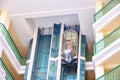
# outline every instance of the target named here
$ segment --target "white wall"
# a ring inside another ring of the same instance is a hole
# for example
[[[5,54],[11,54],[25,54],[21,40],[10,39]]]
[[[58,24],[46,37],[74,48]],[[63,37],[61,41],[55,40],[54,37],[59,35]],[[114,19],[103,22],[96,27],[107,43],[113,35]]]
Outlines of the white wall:
[[[79,10],[79,14],[80,28],[81,34],[87,35],[86,36],[87,40],[88,52],[92,52],[93,48],[93,46],[95,39],[94,38],[92,25],[94,21],[94,17],[93,16],[95,11],[94,8],[90,8],[92,9],[84,9],[80,11]]]
[[[34,12],[49,11],[59,10],[70,9],[88,7],[94,7],[95,1],[96,0],[11,0],[10,10],[9,11],[12,15],[14,14],[29,13]]]

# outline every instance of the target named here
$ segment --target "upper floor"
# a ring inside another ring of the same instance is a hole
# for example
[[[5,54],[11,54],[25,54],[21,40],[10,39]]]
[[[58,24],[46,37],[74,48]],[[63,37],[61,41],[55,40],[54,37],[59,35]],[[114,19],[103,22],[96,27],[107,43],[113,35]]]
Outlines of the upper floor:
[[[120,47],[119,49],[120,41],[120,35],[119,37],[120,33],[119,33],[120,28],[120,24],[119,20],[120,16],[120,0],[96,0],[96,11],[97,11],[94,15],[94,21],[95,21],[93,25],[94,34],[95,38],[94,51],[93,63],[94,62],[96,69],[95,67],[96,78],[99,78],[96,80],[105,79],[109,79],[110,78],[111,79],[116,78],[114,79],[118,79],[120,78],[116,75],[118,74],[120,74],[116,72],[115,71],[119,70],[120,58],[119,59],[120,53]],[[113,74],[114,71],[116,76],[112,75],[114,76],[109,76]],[[108,77],[108,76],[110,77],[108,78]],[[116,67],[117,66],[119,67]],[[108,72],[109,71],[111,72]]]

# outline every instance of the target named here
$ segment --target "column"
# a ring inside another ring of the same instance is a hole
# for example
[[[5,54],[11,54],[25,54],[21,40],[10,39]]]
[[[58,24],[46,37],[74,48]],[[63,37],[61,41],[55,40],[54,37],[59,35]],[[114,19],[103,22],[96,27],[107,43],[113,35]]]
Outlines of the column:
[[[96,66],[95,69],[95,75],[96,79],[103,75],[104,75],[104,66]]]

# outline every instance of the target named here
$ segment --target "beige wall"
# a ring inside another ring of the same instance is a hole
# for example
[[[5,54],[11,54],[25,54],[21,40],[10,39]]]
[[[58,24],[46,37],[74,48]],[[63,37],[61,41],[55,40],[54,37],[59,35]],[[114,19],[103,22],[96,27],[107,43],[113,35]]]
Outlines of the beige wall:
[[[27,55],[28,47],[24,47],[21,42],[17,34],[15,29],[12,24],[11,22],[8,30],[8,31],[10,34],[12,38],[18,49],[23,57],[26,57]]]
[[[5,26],[7,30],[9,27],[10,19],[7,12],[5,11],[0,11],[0,23],[3,23]]]
[[[21,42],[18,36],[17,35],[16,31],[14,27],[10,21],[10,19],[7,12],[5,11],[0,11],[0,23],[3,23],[10,34],[13,40],[17,47],[20,52],[20,54],[24,57],[28,56],[27,55],[27,53],[28,47],[24,47]]]
[[[23,80],[24,76],[25,75],[18,75],[14,68],[10,62],[11,61],[7,59],[9,58],[6,57],[4,50],[3,53],[1,57],[4,63],[11,74],[14,78],[16,80]]]
[[[109,2],[111,0],[96,0],[96,12],[97,12]]]
[[[102,28],[98,29],[100,30],[96,32],[98,33],[102,32],[104,35],[105,36],[112,32],[113,32],[113,30],[117,29],[120,25],[120,15],[117,16],[106,24],[107,25],[102,26]]]

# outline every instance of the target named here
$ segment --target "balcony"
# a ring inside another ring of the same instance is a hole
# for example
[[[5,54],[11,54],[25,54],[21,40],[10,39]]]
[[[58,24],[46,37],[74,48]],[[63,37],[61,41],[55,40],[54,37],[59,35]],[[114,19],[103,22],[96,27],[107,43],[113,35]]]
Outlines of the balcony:
[[[26,58],[24,58],[21,56],[19,51],[16,46],[9,33],[3,24],[0,23],[0,32],[2,33],[10,47],[17,59],[21,65],[25,65],[26,63]]]
[[[94,21],[96,22],[97,21],[103,16],[117,5],[120,3],[120,0],[112,0],[101,9],[96,13],[94,15]]]
[[[5,79],[8,80],[14,80],[14,79],[10,73],[7,68],[3,62],[1,58],[0,59],[0,64],[2,68],[5,72]],[[0,77],[0,79],[1,79],[1,78]]]
[[[94,45],[94,55],[95,55],[101,51],[108,46],[118,39],[120,38],[120,27],[119,27],[105,37]]]
[[[106,73],[100,77],[95,80],[119,80],[120,78],[120,65],[116,67],[110,71]]]

